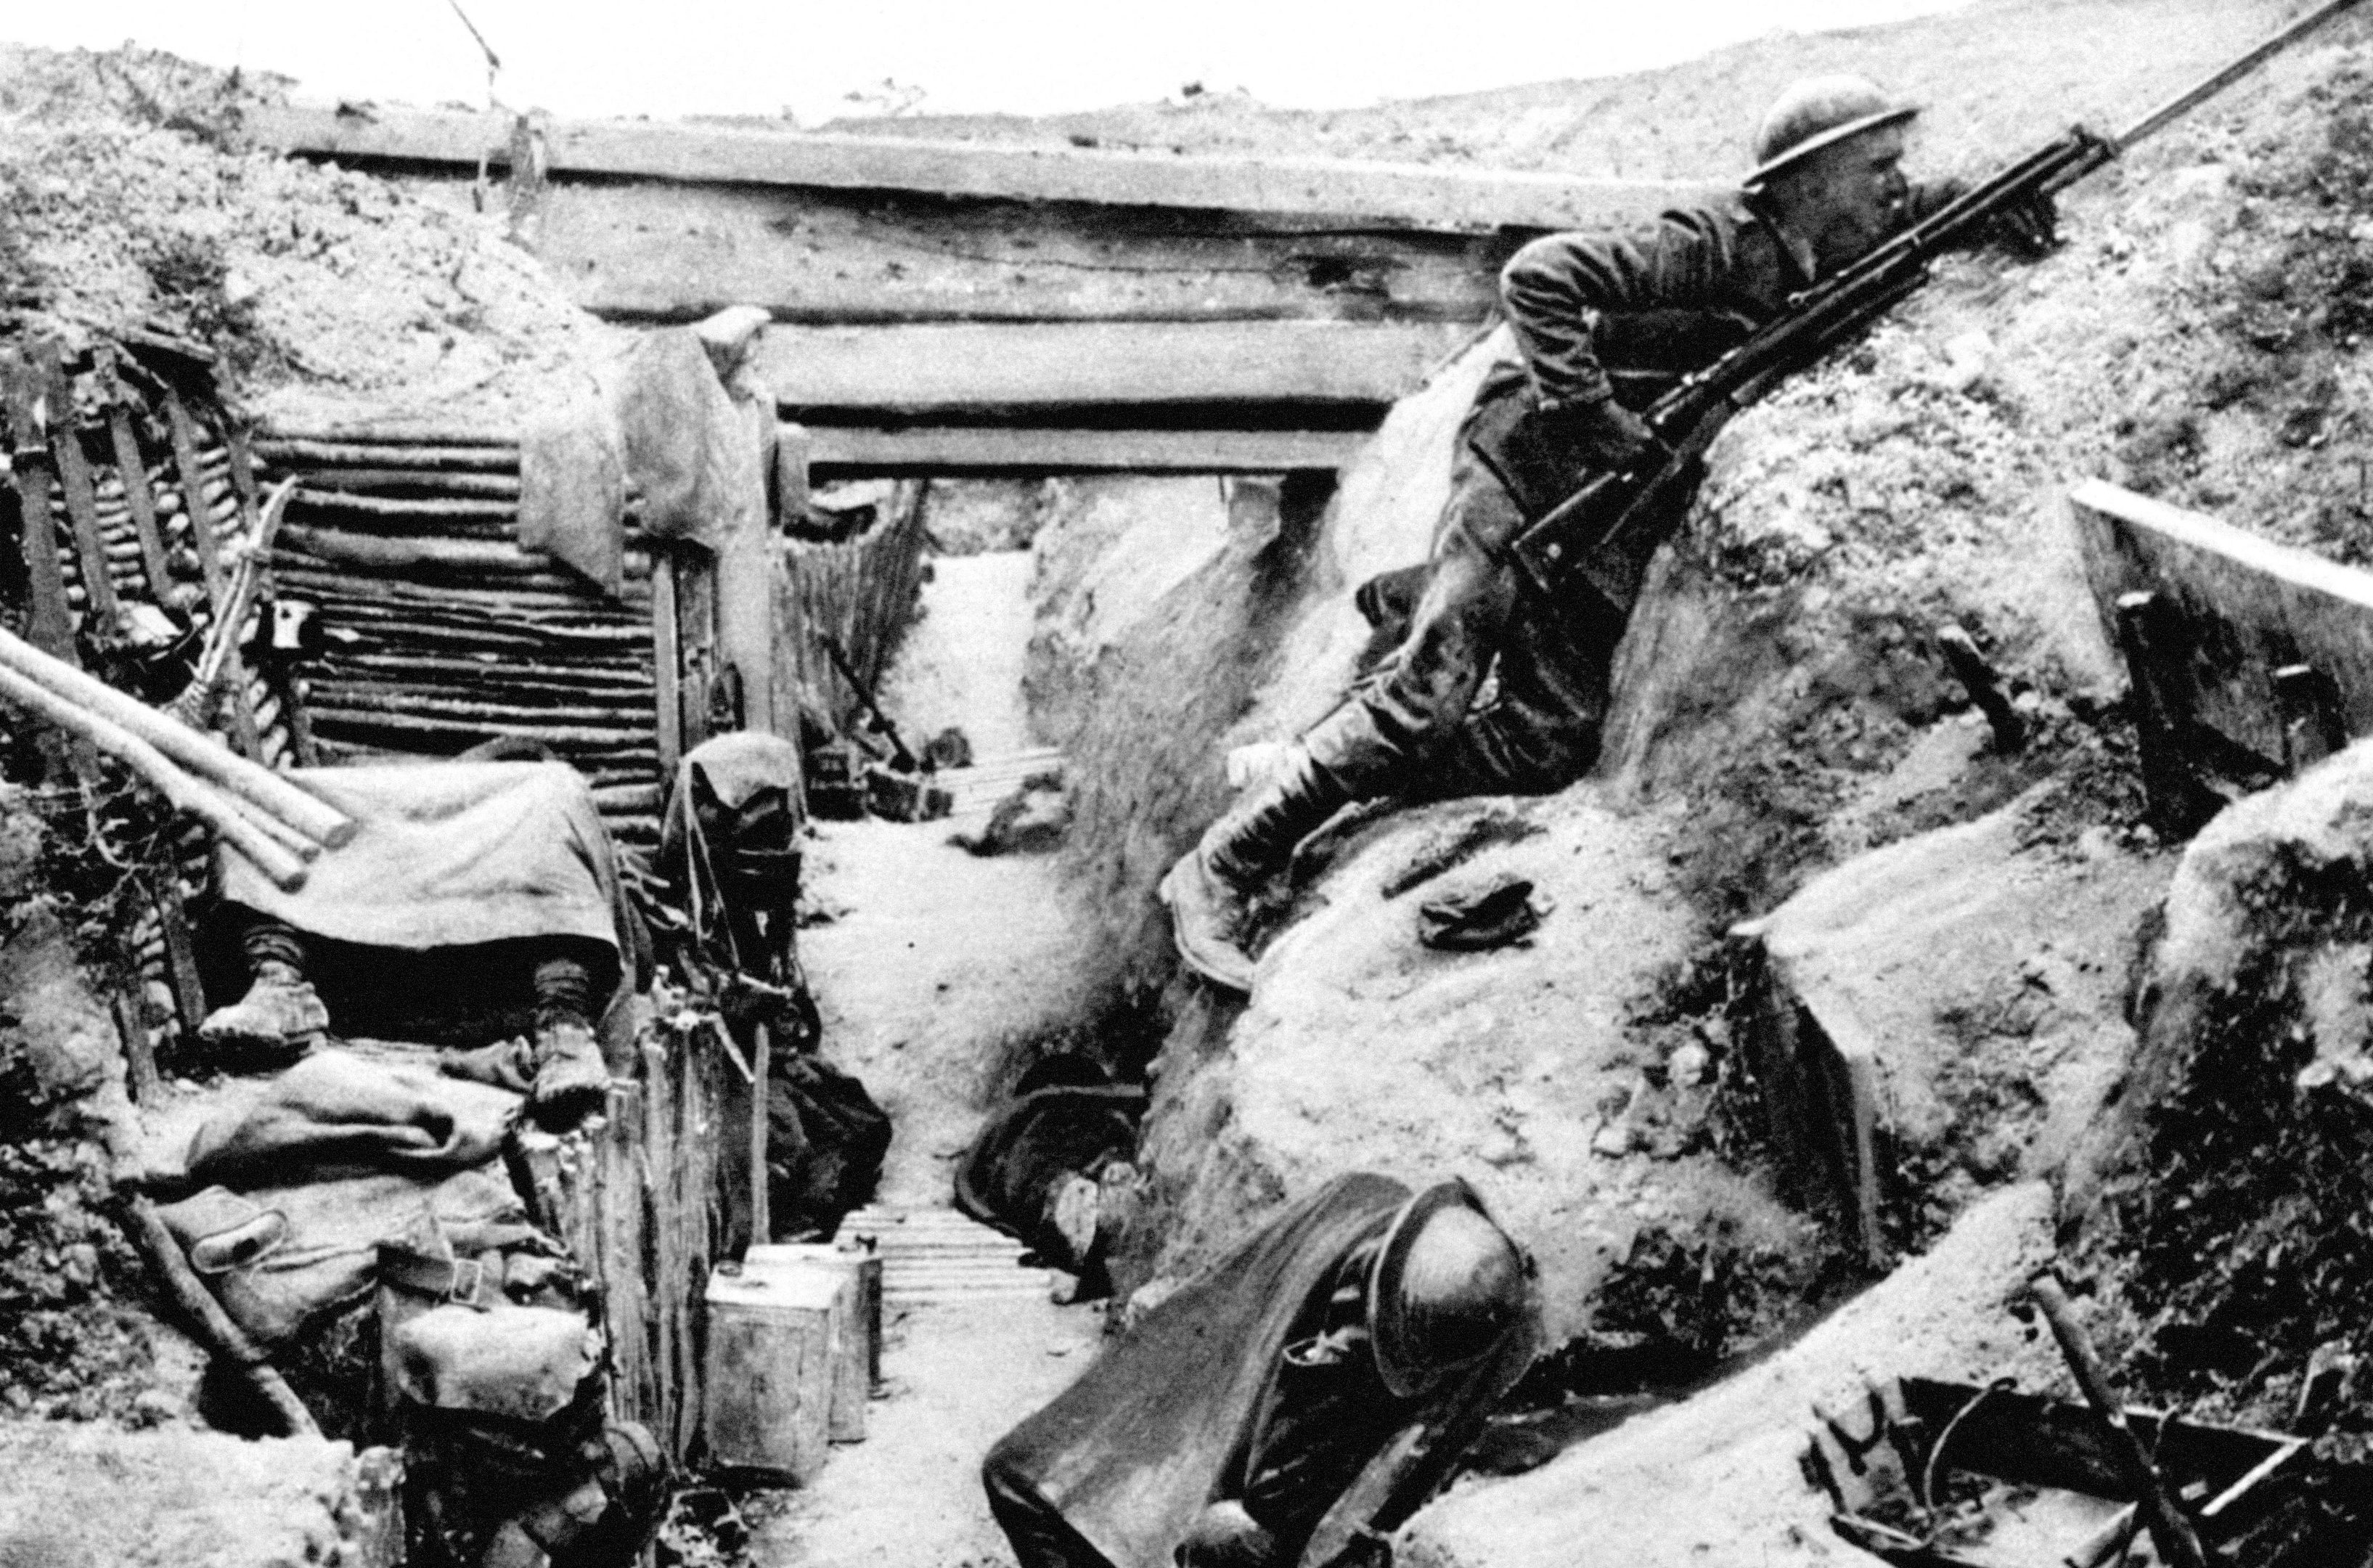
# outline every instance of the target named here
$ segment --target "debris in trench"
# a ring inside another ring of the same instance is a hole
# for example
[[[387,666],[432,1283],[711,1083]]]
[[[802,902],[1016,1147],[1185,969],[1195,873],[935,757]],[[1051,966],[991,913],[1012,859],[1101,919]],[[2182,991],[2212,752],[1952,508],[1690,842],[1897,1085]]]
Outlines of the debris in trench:
[[[1902,1568],[2008,1568],[2009,1564],[2069,1563],[2089,1568],[2183,1560],[2150,1552],[2153,1538],[2103,1440],[2096,1413],[2080,1405],[2019,1391],[2009,1379],[1987,1386],[1907,1376],[1874,1384],[1853,1408],[1819,1409],[1800,1461],[1806,1483],[1829,1494],[1834,1531],[1850,1544]],[[2336,1535],[2263,1556],[2262,1522],[2293,1505],[2313,1487],[2318,1463],[2306,1439],[2122,1408],[2171,1498],[2181,1500],[2180,1530],[2204,1539],[2216,1562],[2245,1562],[2256,1568],[2296,1568],[2344,1559],[2317,1554],[2346,1550]]]
[[[1509,875],[1480,888],[1437,897],[1420,906],[1418,941],[1426,947],[1447,952],[1479,952],[1526,942],[1538,927],[1547,911],[1547,899],[1536,898],[1532,882]]]
[[[1072,819],[1070,806],[1060,772],[1042,772],[1031,774],[994,807],[986,825],[976,834],[951,835],[950,842],[977,856],[1048,852],[1060,846]]]
[[[1995,748],[2005,754],[2016,753],[2027,740],[2025,724],[2002,687],[1999,674],[1979,649],[1968,631],[1957,624],[1948,624],[1936,631],[1936,641],[1957,678],[1962,683],[1992,728]]]

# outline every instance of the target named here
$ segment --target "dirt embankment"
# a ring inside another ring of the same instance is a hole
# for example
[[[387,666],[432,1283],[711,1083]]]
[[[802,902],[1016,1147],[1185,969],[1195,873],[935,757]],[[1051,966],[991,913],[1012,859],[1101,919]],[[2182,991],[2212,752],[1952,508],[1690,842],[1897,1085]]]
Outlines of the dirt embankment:
[[[1724,927],[1804,895],[1792,926],[1899,1040],[1889,1114],[1907,1159],[1895,1238],[1919,1247],[1968,1223],[2011,1183],[2060,1175],[2087,1122],[2118,1095],[2132,1038],[2118,1012],[2135,930],[2171,874],[2171,858],[2139,819],[2121,673],[2088,592],[2063,498],[2072,482],[2100,474],[2344,558],[2360,554],[2362,327],[2353,304],[2373,241],[2358,161],[2373,140],[2373,51],[2348,23],[2071,196],[2063,249],[2034,265],[1990,254],[1948,261],[1927,292],[1864,342],[1738,421],[1716,451],[1700,507],[1652,577],[1620,659],[1606,753],[1591,779],[1537,802],[1465,802],[1362,822],[1304,866],[1292,912],[1244,1008],[1182,988],[1146,1140],[1161,1230],[1133,1251],[1133,1279],[1191,1269],[1278,1200],[1352,1163],[1420,1178],[1469,1174],[1541,1251],[1554,1316],[1603,1348],[1642,1332],[1688,1339],[1691,1303],[1630,1288],[1681,1257],[1733,1282],[1698,1348],[1738,1348],[1822,1280],[1834,1259],[1794,1219],[1751,1136],[1730,1010],[1709,952]],[[1219,762],[1228,745],[1288,738],[1332,704],[1365,641],[1346,591],[1367,573],[1421,556],[1446,475],[1448,441],[1479,361],[1472,357],[1399,407],[1306,544],[1216,560],[1156,601],[1098,665],[1101,711],[1074,749],[1087,895],[1158,963],[1150,884],[1225,800]],[[1472,845],[1433,884],[1509,872],[1557,895],[1531,950],[1452,960],[1415,946],[1404,873],[1453,841]],[[1937,630],[1965,627],[2001,670],[2028,731],[2016,753],[1995,746],[1940,656]],[[1730,1545],[1813,1562],[1826,1547],[1748,1532]],[[1695,1162],[1711,1148],[1726,1186],[1711,1202]],[[1695,1561],[1673,1534],[1634,1562]],[[1712,1072],[1713,1115],[1689,1122],[1701,1070]]]
[[[1086,145],[1211,155],[1322,156],[1561,171],[1594,176],[1698,181],[1744,167],[1752,117],[1789,82],[1806,74],[1859,71],[1932,108],[1922,136],[1925,154],[1953,166],[2002,159],[2079,119],[2103,131],[2126,123],[2250,46],[2300,10],[2291,0],[1981,0],[1911,22],[1827,32],[1777,33],[1661,70],[1621,76],[1545,80],[1526,86],[1335,111],[1279,110],[1236,93],[1205,92],[1180,100],[1047,117],[926,114],[838,123],[831,130],[1045,146]],[[1586,65],[1532,53],[1514,68],[1547,70]]]
[[[223,355],[239,391],[268,415],[299,427],[326,427],[352,417],[446,429],[507,426],[586,386],[587,368],[611,343],[611,331],[570,304],[530,254],[506,241],[500,213],[465,214],[417,202],[374,177],[250,150],[241,138],[247,106],[286,94],[286,80],[211,71],[153,51],[52,52],[11,46],[0,51],[0,202],[10,216],[0,240],[0,291],[15,328],[75,333],[149,324],[210,345]]]

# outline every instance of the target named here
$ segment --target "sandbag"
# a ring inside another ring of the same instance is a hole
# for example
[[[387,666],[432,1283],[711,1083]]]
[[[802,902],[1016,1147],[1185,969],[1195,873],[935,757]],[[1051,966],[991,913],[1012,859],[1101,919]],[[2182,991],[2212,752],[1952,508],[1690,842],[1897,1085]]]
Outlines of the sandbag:
[[[493,1087],[441,1075],[429,1066],[391,1065],[336,1049],[310,1054],[280,1076],[256,1103],[210,1117],[192,1139],[187,1168],[192,1180],[242,1189],[267,1181],[280,1186],[299,1178],[325,1179],[395,1171],[422,1178],[481,1165],[496,1156],[520,1103],[519,1096]]]

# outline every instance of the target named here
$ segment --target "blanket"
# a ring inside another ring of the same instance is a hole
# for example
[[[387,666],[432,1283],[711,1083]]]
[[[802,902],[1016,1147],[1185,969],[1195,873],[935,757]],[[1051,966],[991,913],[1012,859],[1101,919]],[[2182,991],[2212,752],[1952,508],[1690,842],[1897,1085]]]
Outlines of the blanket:
[[[304,933],[363,946],[419,951],[535,937],[571,936],[597,942],[623,958],[631,951],[630,922],[610,839],[583,777],[563,764],[501,762],[318,768],[295,771],[291,780],[357,820],[360,829],[349,845],[321,854],[301,888],[286,893],[231,846],[218,849],[224,899],[282,920]]]

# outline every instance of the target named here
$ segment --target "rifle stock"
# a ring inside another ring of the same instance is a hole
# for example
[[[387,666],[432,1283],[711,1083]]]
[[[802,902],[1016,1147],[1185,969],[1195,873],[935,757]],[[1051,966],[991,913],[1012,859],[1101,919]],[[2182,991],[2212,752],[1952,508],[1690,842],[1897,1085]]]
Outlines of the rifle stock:
[[[1662,463],[1597,476],[1527,525],[1510,546],[1514,562],[1531,589],[1558,602],[1586,592],[1619,616],[1628,614],[1654,551],[1678,526],[1714,433],[1783,378],[1818,363],[1837,346],[1856,337],[1926,282],[1935,257],[1975,243],[2002,214],[2064,189],[2237,81],[2285,48],[2362,1],[2331,0],[2112,138],[2100,137],[2079,125],[1957,196],[1941,209],[1884,242],[1848,267],[1794,298],[1781,314],[1726,354],[1657,400],[1642,416],[1666,450]]]

